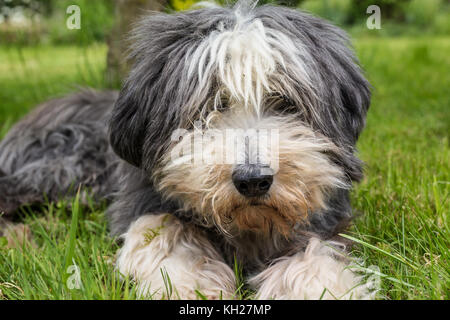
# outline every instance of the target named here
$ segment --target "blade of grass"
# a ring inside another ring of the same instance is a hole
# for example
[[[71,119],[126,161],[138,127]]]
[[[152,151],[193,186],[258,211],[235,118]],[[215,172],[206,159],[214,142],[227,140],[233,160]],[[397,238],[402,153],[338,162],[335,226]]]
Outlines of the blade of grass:
[[[75,198],[72,204],[72,215],[70,228],[69,233],[68,245],[66,250],[65,263],[63,272],[64,276],[63,279],[65,284],[67,285],[68,274],[66,273],[67,269],[73,262],[76,238],[76,234],[78,225],[78,220],[80,208],[79,204],[80,192],[81,187],[79,187]]]
[[[407,265],[416,271],[417,271],[419,267],[412,264],[412,262],[407,261],[407,259],[398,255],[392,254],[384,250],[377,247],[366,242],[348,235],[339,233],[341,234],[338,234],[343,237],[353,241],[367,247],[382,253],[402,263]]]

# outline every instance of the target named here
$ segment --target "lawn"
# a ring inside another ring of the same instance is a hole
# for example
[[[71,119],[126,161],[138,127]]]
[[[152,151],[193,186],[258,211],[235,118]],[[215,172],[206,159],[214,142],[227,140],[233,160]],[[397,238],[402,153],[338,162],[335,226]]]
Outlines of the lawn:
[[[354,226],[344,234],[355,240],[354,255],[364,260],[366,267],[378,266],[381,278],[380,299],[450,299],[449,253],[450,241],[448,218],[450,180],[449,173],[450,91],[450,37],[437,38],[363,38],[355,40],[356,49],[374,90],[366,128],[358,144],[360,155],[366,164],[366,176],[362,183],[356,186],[352,194],[352,204],[357,215]],[[0,299],[120,299],[135,298],[133,284],[119,281],[112,262],[118,246],[109,238],[102,204],[79,207],[75,198],[73,203],[52,203],[44,206],[40,212],[25,208],[22,217],[33,233],[36,246],[22,249],[6,249],[0,237]],[[0,138],[9,127],[36,104],[52,96],[64,94],[80,86],[102,87],[106,48],[102,44],[84,48],[67,46],[51,47],[0,48]],[[67,290],[66,283],[72,279],[66,268],[74,263],[79,267],[82,284],[80,289]],[[239,294],[245,296],[245,290]]]

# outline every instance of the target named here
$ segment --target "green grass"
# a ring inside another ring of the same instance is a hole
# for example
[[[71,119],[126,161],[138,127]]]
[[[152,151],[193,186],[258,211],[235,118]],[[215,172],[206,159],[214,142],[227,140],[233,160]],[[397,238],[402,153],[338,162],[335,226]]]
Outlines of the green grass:
[[[374,89],[373,99],[365,130],[358,144],[361,158],[366,162],[366,178],[352,192],[352,201],[356,214],[355,225],[344,235],[355,240],[354,254],[365,260],[366,267],[373,265],[378,266],[382,275],[380,298],[391,299],[450,299],[449,250],[450,245],[448,220],[450,179],[449,175],[450,75],[450,37],[442,38],[405,38],[355,39],[356,49]],[[0,298],[11,299],[131,299],[136,297],[133,285],[126,281],[119,281],[113,263],[117,246],[108,236],[103,205],[78,206],[75,199],[72,205],[62,202],[45,205],[41,214],[26,208],[23,213],[23,219],[33,232],[36,244],[35,248],[12,249],[0,248]],[[101,87],[106,48],[100,44],[83,49],[72,47],[47,47],[0,49],[0,137],[18,119],[37,103],[50,97],[71,91],[78,85]],[[67,274],[67,266],[74,262],[79,267],[83,288],[70,290],[65,285],[71,274]],[[248,295],[240,280],[238,295],[243,298]]]
[[[357,43],[358,52],[369,78],[375,89],[366,127],[358,144],[361,156],[367,165],[366,177],[353,193],[352,202],[356,211],[363,215],[357,219],[352,235],[368,244],[359,247],[358,256],[367,257],[367,264],[380,266],[382,272],[409,285],[403,285],[393,281],[383,281],[383,294],[391,299],[448,299],[450,291],[449,258],[449,197],[450,183],[449,170],[450,94],[450,75],[444,71],[450,67],[450,38],[400,39],[361,40]]]

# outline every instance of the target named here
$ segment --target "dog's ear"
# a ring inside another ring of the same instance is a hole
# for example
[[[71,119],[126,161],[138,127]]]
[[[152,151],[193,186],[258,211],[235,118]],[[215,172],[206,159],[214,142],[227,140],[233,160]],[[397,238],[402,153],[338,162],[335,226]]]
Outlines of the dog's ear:
[[[322,107],[321,112],[327,126],[331,126],[331,133],[342,140],[343,143],[347,143],[351,145],[355,144],[365,124],[365,120],[371,97],[370,86],[364,75],[345,32],[338,28],[318,19],[311,23],[316,27],[316,32],[312,32],[311,36],[316,44],[313,53],[317,62],[323,85],[320,96],[322,100]]]
[[[131,39],[134,43],[129,56],[133,63],[131,71],[123,86],[113,110],[110,125],[110,142],[115,152],[122,158],[134,166],[151,169],[163,153],[168,144],[173,130],[180,126],[182,119],[186,118],[183,114],[184,105],[194,89],[196,84],[188,81],[181,76],[185,73],[188,53],[202,38],[202,30],[197,25],[202,22],[208,21],[205,12],[200,10],[169,15],[160,13],[145,17],[136,27]],[[208,23],[204,23],[204,28],[208,30]],[[204,17],[199,18],[202,13]]]
[[[131,164],[135,166],[140,167],[142,159],[142,151],[144,128],[144,122],[139,107],[141,102],[139,97],[135,97],[136,92],[130,97],[128,97],[129,90],[125,84],[115,104],[109,126],[110,132],[110,144],[117,155]]]
[[[312,28],[307,28],[309,35],[314,45],[311,49],[320,74],[321,88],[319,95],[321,102],[321,113],[327,130],[342,143],[354,145],[365,125],[365,121],[371,98],[370,85],[366,79],[352,48],[351,43],[344,31],[318,18],[310,17]]]
[[[131,39],[132,43],[129,58],[133,64],[129,75],[123,85],[113,110],[110,122],[110,142],[114,150],[120,157],[136,167],[141,167],[143,159],[144,149],[147,139],[154,144],[161,144],[167,140],[167,129],[174,115],[174,111],[164,88],[165,80],[170,65],[169,60],[172,53],[170,49],[171,41],[175,42],[178,35],[177,30],[170,30],[170,26],[166,21],[170,19],[170,15],[158,14],[143,19],[136,26]]]

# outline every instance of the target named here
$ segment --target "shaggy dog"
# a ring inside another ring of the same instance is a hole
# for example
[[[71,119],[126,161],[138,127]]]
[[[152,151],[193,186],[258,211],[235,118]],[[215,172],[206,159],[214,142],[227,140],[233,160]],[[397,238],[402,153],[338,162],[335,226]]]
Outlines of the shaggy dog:
[[[260,299],[368,298],[367,285],[360,285],[360,277],[349,268],[349,258],[342,252],[345,246],[334,237],[351,218],[349,191],[353,182],[362,179],[362,165],[355,154],[355,144],[363,128],[370,101],[370,90],[344,32],[320,19],[299,11],[275,6],[256,6],[240,2],[232,8],[206,8],[174,14],[152,14],[142,20],[135,30],[130,57],[134,64],[119,93],[87,91],[43,104],[12,128],[0,145],[0,208],[8,217],[22,204],[54,200],[72,195],[80,183],[97,199],[106,198],[112,202],[107,212],[112,235],[121,237],[123,244],[117,259],[117,269],[137,281],[140,295],[167,298],[164,275],[170,276],[174,297],[196,299],[196,289],[209,298],[234,298],[236,280],[232,267],[235,262],[242,266],[248,284]],[[235,139],[222,140],[229,132]]]

